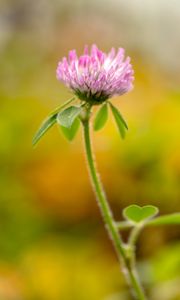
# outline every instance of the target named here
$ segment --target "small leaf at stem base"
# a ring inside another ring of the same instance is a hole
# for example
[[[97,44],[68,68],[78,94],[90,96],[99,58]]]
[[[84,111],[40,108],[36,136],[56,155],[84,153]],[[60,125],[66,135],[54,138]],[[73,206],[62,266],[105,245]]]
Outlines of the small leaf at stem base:
[[[154,217],[158,212],[158,208],[154,206],[150,205],[145,206],[141,207],[137,205],[131,205],[127,207],[123,210],[123,216],[128,220],[132,222],[138,223],[143,221],[148,220]]]

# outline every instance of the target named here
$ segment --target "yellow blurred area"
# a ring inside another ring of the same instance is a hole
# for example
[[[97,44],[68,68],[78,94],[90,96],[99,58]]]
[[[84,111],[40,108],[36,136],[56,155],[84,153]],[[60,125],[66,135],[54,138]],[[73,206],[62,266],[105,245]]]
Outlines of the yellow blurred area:
[[[157,1],[153,0],[119,1],[52,1],[42,0],[38,1],[2,0],[0,4],[0,199],[0,300],[131,300],[123,275],[120,270],[113,248],[106,234],[89,180],[83,148],[82,133],[80,129],[75,140],[70,144],[55,125],[43,138],[35,149],[32,148],[32,138],[43,118],[57,106],[72,96],[55,78],[55,71],[58,60],[67,55],[68,50],[76,48],[80,55],[85,44],[95,43],[106,52],[113,46],[117,47],[122,46],[131,57],[135,73],[135,87],[131,93],[112,100],[119,109],[127,121],[129,128],[125,141],[121,140],[111,114],[105,127],[100,132],[92,132],[93,144],[97,158],[97,165],[116,219],[122,221],[122,209],[133,202],[139,205],[152,204],[158,206],[161,214],[180,211],[180,68],[178,56],[179,50],[179,1]],[[180,282],[179,228],[167,226],[145,229],[140,238],[137,250],[141,275],[151,300],[176,300],[180,298],[179,286]],[[122,238],[128,238],[125,232]]]

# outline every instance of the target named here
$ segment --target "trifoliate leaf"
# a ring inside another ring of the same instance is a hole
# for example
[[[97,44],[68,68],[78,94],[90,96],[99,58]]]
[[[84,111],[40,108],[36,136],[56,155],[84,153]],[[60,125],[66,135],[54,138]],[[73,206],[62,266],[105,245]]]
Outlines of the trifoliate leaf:
[[[75,119],[80,113],[82,109],[81,107],[75,106],[71,106],[66,109],[58,113],[57,117],[57,121],[59,125],[64,126],[62,127],[70,128]]]
[[[70,128],[67,128],[63,126],[60,126],[63,133],[66,138],[70,141],[72,141],[74,138],[78,130],[80,124],[80,120],[76,117],[76,118],[72,124]]]
[[[123,216],[128,220],[132,222],[138,223],[144,221],[148,220],[154,217],[158,212],[158,208],[154,206],[150,205],[145,206],[141,207],[137,205],[131,205],[127,207],[123,210]]]
[[[97,131],[101,129],[105,124],[107,120],[108,116],[108,109],[107,104],[104,104],[99,110],[96,115],[94,122],[94,130]]]
[[[126,131],[128,128],[128,127],[124,119],[117,108],[110,103],[109,102],[113,115],[115,120],[119,131],[122,138],[125,138],[126,132]]]
[[[34,147],[37,143],[46,132],[56,123],[56,119],[57,115],[59,112],[61,110],[73,101],[75,100],[75,97],[72,97],[72,98],[68,100],[64,103],[59,106],[49,114],[49,115],[42,123],[35,135],[32,142],[32,143]]]
[[[46,118],[43,122],[38,130],[35,135],[32,142],[34,147],[37,143],[46,132],[56,123],[56,118],[57,114],[54,115],[52,115]]]
[[[152,220],[147,224],[149,225],[176,225],[180,224],[180,213],[173,213],[175,214],[171,214],[158,217]]]

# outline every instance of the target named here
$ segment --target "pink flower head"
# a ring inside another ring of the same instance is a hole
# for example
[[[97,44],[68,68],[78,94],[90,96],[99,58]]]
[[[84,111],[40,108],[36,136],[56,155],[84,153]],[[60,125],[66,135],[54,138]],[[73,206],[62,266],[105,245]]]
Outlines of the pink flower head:
[[[57,79],[64,83],[70,89],[82,100],[90,102],[93,104],[99,104],[103,102],[109,98],[117,95],[121,95],[131,90],[133,86],[132,82],[134,81],[132,65],[130,63],[130,57],[124,58],[124,52],[125,52],[123,48],[119,48],[118,52],[116,53],[114,48],[107,54],[98,49],[97,45],[93,45],[89,54],[87,45],[84,50],[84,54],[78,57],[75,50],[71,50],[69,53],[68,59],[64,57],[59,63],[56,71]]]

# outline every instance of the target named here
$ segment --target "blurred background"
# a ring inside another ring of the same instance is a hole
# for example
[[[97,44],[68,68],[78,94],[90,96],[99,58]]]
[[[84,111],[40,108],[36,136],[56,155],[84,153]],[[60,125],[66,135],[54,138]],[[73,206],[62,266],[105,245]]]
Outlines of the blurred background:
[[[132,92],[112,101],[119,108],[129,124],[129,130],[125,141],[121,140],[111,116],[103,130],[93,134],[94,144],[99,168],[112,208],[117,220],[122,220],[122,208],[133,203],[140,205],[152,204],[159,207],[161,214],[176,212],[180,209],[180,33],[180,2],[176,0],[94,0],[88,1],[76,0],[0,0],[0,7],[0,300],[131,300],[123,275],[120,271],[116,256],[104,228],[89,181],[84,158],[81,131],[73,143],[68,143],[54,126],[34,150],[31,143],[33,135],[44,117],[59,104],[71,97],[69,91],[55,79],[55,71],[58,62],[69,50],[75,48],[80,55],[85,44],[96,43],[103,51],[109,51],[112,46],[117,47],[122,46],[131,57],[135,72],[135,87]],[[145,229],[139,240],[138,247],[139,270],[151,300],[180,300],[180,255],[179,228],[167,226]]]

